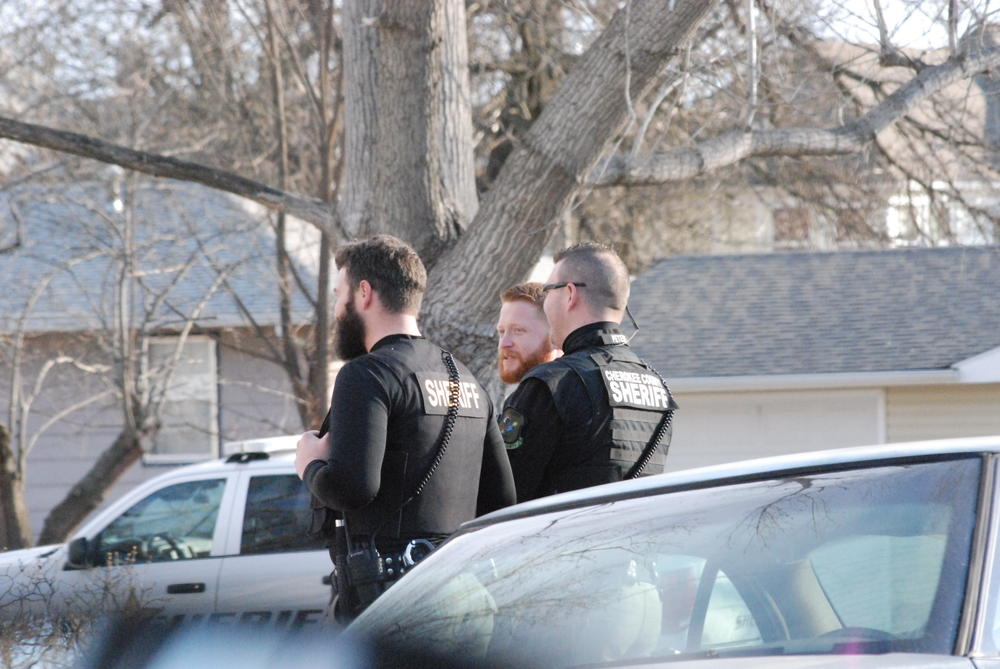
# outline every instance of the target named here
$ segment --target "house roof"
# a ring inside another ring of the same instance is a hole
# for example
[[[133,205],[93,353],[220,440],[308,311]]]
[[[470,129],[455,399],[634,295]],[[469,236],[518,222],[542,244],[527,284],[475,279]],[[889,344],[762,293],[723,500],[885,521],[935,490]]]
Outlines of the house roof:
[[[922,371],[947,369],[964,360],[1000,348],[1000,247],[953,247],[868,251],[672,257],[658,262],[632,283],[631,308],[641,328],[631,345],[668,378]]]
[[[106,184],[96,182],[0,189],[0,248],[15,247],[0,254],[0,332],[14,332],[23,317],[26,332],[67,332],[108,328],[115,322],[118,278],[123,266],[126,215],[134,217],[132,323],[149,329],[180,327],[206,299],[196,324],[211,329],[249,324],[235,298],[264,326],[279,322],[274,230],[264,209],[233,196],[196,185],[162,181],[140,181],[123,204]],[[289,226],[297,238],[292,243],[293,260],[309,285],[314,275],[309,258],[316,256],[318,243],[312,227],[293,220]],[[292,305],[293,319],[305,323],[311,315],[307,300],[297,293]],[[226,274],[225,284],[219,282],[220,270]]]

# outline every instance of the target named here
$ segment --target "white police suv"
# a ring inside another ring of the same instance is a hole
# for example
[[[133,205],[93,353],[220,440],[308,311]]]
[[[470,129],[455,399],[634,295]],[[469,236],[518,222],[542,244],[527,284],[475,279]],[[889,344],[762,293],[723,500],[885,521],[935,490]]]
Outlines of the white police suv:
[[[174,469],[135,488],[84,525],[69,543],[0,553],[0,619],[14,616],[82,613],[90,615],[122,607],[138,607],[170,622],[256,622],[287,630],[320,621],[331,591],[324,583],[332,567],[322,541],[307,534],[310,519],[309,494],[294,472],[293,451],[297,437],[279,437],[227,444],[232,454],[225,459]]]

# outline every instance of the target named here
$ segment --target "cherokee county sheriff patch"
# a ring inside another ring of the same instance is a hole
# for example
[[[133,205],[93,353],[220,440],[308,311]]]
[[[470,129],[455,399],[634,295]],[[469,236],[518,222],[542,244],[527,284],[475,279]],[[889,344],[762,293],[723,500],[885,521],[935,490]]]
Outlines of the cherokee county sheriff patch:
[[[416,377],[420,388],[423,404],[424,414],[446,415],[449,403],[450,385],[447,375],[442,373],[417,373]],[[483,418],[487,417],[489,402],[484,392],[476,382],[459,381],[459,416]]]
[[[638,372],[631,369],[608,365],[601,368],[602,377],[607,391],[610,405],[614,407],[628,407],[640,409],[661,411],[670,408],[670,398],[664,385],[658,377],[652,374]]]
[[[515,409],[511,408],[506,408],[502,414],[498,422],[502,437],[508,450],[513,450],[519,448],[523,443],[523,437],[521,437],[521,431],[525,421],[523,415]]]

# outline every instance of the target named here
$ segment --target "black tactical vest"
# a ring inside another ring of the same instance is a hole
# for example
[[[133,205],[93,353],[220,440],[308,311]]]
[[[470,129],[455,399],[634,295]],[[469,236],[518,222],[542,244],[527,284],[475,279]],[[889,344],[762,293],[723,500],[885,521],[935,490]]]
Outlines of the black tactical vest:
[[[569,450],[577,460],[572,464],[560,466],[551,483],[554,492],[621,480],[636,462],[651,439],[666,411],[677,407],[661,378],[626,345],[602,345],[576,350],[551,363],[535,367],[525,376],[536,378],[546,383],[563,420],[568,423]],[[662,473],[671,435],[668,428],[642,475]],[[582,382],[587,397],[581,399],[575,378]],[[583,400],[587,406],[575,406]]]
[[[465,366],[456,360],[460,384],[458,412],[444,457],[420,495],[403,506],[429,468],[434,458],[447,411],[449,387],[448,372],[441,358],[441,349],[423,339],[396,337],[388,345],[376,347],[363,362],[391,388],[388,426],[385,444],[352,444],[352,448],[384,448],[378,495],[364,508],[344,512],[351,536],[377,534],[378,540],[393,543],[417,537],[445,536],[455,531],[461,523],[475,517],[485,436],[492,419],[492,406],[488,395]],[[346,438],[341,434],[332,434],[334,440]]]
[[[449,385],[447,370],[441,360],[439,348],[423,340],[415,340],[393,349],[378,350],[372,353],[393,370],[400,383],[400,399],[391,418],[382,470],[380,491],[373,503],[364,509],[347,513],[350,532],[368,534],[378,528],[381,538],[405,538],[444,535],[454,532],[461,523],[475,516],[483,449],[488,417],[492,414],[489,396],[466,367],[457,361],[460,383],[458,415],[443,459],[422,493],[400,511],[399,507],[413,491],[428,469],[434,457],[447,410]]]

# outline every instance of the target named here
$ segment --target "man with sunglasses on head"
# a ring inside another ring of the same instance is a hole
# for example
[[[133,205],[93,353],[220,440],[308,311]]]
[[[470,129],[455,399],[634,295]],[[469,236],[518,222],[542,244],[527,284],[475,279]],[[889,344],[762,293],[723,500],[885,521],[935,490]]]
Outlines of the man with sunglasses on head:
[[[507,400],[499,422],[514,476],[518,502],[561,492],[662,471],[671,435],[671,418],[677,406],[661,376],[633,352],[619,326],[628,306],[629,279],[626,267],[616,252],[601,244],[585,243],[572,246],[559,253],[544,289],[543,309],[549,322],[551,343],[565,352],[561,358],[532,368]]]

